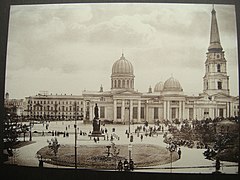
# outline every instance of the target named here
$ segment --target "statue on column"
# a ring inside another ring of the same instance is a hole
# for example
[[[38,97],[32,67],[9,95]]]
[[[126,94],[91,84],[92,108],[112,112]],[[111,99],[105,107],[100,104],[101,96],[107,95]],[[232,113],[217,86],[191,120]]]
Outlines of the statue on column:
[[[100,122],[99,118],[98,107],[96,103],[95,105],[94,112],[94,116],[95,116],[93,120],[93,133],[99,133],[100,131]]]

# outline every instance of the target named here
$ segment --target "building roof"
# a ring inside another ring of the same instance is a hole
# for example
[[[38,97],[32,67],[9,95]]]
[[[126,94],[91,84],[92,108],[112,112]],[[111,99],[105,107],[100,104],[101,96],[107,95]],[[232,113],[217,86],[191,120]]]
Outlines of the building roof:
[[[159,92],[163,91],[164,83],[160,81],[160,82],[157,83],[154,88],[154,92]]]
[[[133,75],[133,67],[131,63],[131,62],[126,59],[125,58],[123,53],[122,55],[119,60],[118,60],[113,64],[112,69],[112,75]]]
[[[218,27],[216,15],[216,12],[214,8],[213,7],[212,14],[211,26],[210,37],[210,45],[208,49],[210,51],[222,51],[223,48],[222,47],[220,41],[220,39]]]
[[[182,87],[181,86],[181,85],[178,80],[172,77],[169,78],[169,79],[165,81],[163,89],[163,91],[183,91]]]

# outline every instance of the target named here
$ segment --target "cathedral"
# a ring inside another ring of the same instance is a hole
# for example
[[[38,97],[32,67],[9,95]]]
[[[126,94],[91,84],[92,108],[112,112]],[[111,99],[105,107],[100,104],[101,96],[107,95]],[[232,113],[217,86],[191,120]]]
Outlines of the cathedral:
[[[173,121],[177,119],[180,121],[197,119],[199,120],[209,118],[238,116],[239,97],[234,97],[230,95],[229,84],[229,78],[226,66],[227,62],[225,58],[223,49],[221,45],[215,9],[213,8],[211,14],[212,14],[210,36],[210,44],[207,51],[207,58],[205,62],[205,73],[203,77],[203,91],[197,96],[188,96],[184,94],[184,90],[179,81],[173,77],[169,77],[165,82],[157,82],[154,88],[149,87],[148,92],[142,93],[135,90],[134,83],[135,79],[134,72],[134,68],[129,60],[126,59],[124,54],[116,61],[112,64],[111,83],[111,90],[105,91],[101,85],[99,92],[82,91],[82,95],[56,95],[45,93],[39,93],[38,95],[26,97],[24,111],[24,116],[31,117],[37,119],[72,120],[76,118],[86,121],[92,121],[94,117],[94,107],[96,103],[99,108],[99,116],[102,121],[106,120],[115,123],[125,124],[132,123],[142,123],[146,121],[150,123],[166,120]]]

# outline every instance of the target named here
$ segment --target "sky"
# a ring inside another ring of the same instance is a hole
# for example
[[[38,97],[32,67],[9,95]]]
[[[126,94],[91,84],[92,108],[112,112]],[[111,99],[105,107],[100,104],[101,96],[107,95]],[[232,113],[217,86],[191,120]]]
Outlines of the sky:
[[[112,65],[121,57],[122,51],[126,59],[130,61],[134,67],[135,83],[135,89],[139,92],[147,92],[149,87],[153,88],[159,81],[164,82],[172,76],[179,81],[186,95],[197,95],[203,92],[203,77],[205,73],[204,64],[206,60],[206,55],[210,39],[210,29],[212,4],[172,4],[124,3],[118,4],[102,3],[100,4],[75,4],[41,5],[12,5],[10,11],[5,91],[9,93],[11,98],[23,98],[36,95],[41,91],[47,91],[54,94],[68,94],[81,95],[83,90],[94,91],[99,91],[102,83],[104,91],[109,91],[111,87],[111,81]],[[238,96],[237,34],[236,30],[235,7],[231,5],[215,5],[220,36],[221,44],[225,52],[225,57],[227,61],[227,70],[230,77],[230,95]]]

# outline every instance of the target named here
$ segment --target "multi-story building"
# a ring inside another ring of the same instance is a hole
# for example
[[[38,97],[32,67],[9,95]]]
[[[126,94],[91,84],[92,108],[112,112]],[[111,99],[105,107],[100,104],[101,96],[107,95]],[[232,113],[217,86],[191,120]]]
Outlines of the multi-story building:
[[[216,12],[213,8],[212,15],[210,37],[210,44],[207,53],[207,58],[205,62],[205,74],[203,78],[203,92],[196,96],[191,96],[185,95],[182,87],[179,81],[172,76],[164,82],[161,81],[155,84],[154,90],[150,87],[148,92],[142,93],[135,90],[134,85],[135,76],[134,75],[134,68],[129,60],[127,60],[123,53],[119,60],[115,61],[112,67],[111,82],[111,89],[108,91],[104,91],[102,85],[99,91],[89,92],[91,91],[83,91],[81,95],[57,95],[39,94],[35,96],[31,96],[26,98],[27,105],[25,110],[28,116],[39,118],[62,119],[74,119],[75,117],[81,118],[87,121],[92,121],[94,117],[94,105],[98,103],[100,119],[112,121],[116,123],[128,123],[130,122],[139,123],[147,121],[153,123],[158,120],[171,120],[179,119],[180,121],[186,119],[192,120],[197,119],[238,116],[239,110],[239,97],[234,97],[230,95],[229,84],[229,77],[227,74],[227,62],[225,58],[223,49],[221,45],[216,15]]]

